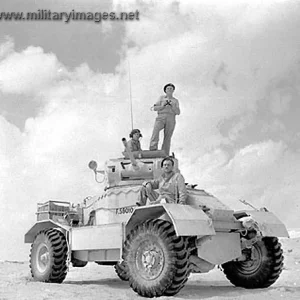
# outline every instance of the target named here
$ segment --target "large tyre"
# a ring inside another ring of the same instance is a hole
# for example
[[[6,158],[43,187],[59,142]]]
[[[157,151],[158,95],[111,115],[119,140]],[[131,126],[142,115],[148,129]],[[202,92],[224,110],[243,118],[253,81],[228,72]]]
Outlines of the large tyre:
[[[223,270],[226,276],[233,285],[250,289],[259,288],[265,288],[270,286],[278,279],[283,267],[283,258],[281,246],[276,237],[265,237],[253,245],[252,254],[250,249],[245,249],[244,251],[249,260],[244,261],[228,262],[222,265]]]
[[[63,233],[55,229],[46,229],[48,230],[41,231],[36,237],[31,247],[30,260],[30,267],[32,276],[35,280],[44,282],[59,283],[63,282],[66,276],[67,272],[67,254],[68,250],[67,243],[65,236]]]
[[[187,250],[187,243],[183,237],[177,237],[173,226],[170,222],[162,220],[148,220],[144,223],[139,225],[131,231],[126,240],[124,246],[123,257],[128,269],[129,282],[132,289],[140,295],[146,297],[158,297],[164,295],[171,296],[177,294],[187,281],[189,274],[189,253]]]
[[[129,279],[129,278],[126,265],[124,261],[123,260],[120,264],[119,262],[114,266],[115,270],[115,271],[119,278],[123,281],[128,281]]]

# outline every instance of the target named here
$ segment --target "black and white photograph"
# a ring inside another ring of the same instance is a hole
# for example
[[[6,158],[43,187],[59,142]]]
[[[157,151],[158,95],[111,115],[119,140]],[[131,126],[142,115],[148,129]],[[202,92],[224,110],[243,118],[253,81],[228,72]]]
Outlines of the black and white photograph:
[[[258,300],[300,299],[300,0],[1,0],[0,9],[0,300],[130,300],[134,299],[189,300]]]

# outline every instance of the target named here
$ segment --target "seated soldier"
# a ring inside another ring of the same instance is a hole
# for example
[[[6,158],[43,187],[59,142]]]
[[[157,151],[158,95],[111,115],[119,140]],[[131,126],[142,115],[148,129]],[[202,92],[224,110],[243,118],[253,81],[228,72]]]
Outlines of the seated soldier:
[[[146,181],[144,182],[140,192],[137,204],[138,206],[142,206],[146,205],[147,197],[149,200],[150,204],[167,203],[171,203],[186,204],[187,192],[184,178],[179,172],[175,173],[173,170],[174,166],[174,162],[172,158],[167,157],[162,160],[161,165],[162,171],[163,169],[163,174],[157,179]]]

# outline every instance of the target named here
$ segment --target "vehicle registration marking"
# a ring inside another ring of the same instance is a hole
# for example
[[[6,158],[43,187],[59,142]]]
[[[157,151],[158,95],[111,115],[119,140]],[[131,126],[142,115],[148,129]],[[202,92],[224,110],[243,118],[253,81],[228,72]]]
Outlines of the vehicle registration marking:
[[[136,206],[128,206],[124,207],[118,208],[116,210],[116,214],[130,214],[130,213],[132,214],[134,210],[134,207]]]

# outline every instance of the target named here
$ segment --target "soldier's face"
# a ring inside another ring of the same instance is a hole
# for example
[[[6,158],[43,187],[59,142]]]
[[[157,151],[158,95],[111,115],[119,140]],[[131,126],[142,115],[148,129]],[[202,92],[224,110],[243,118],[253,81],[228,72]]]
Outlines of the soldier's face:
[[[135,140],[139,140],[140,136],[140,134],[138,133],[134,133],[133,136],[134,141]]]
[[[171,95],[172,95],[174,90],[172,86],[168,86],[166,89],[166,94]]]
[[[171,161],[165,161],[163,164],[162,168],[164,173],[169,173],[173,171],[173,166]]]

